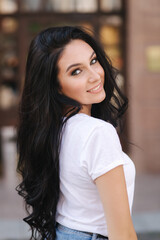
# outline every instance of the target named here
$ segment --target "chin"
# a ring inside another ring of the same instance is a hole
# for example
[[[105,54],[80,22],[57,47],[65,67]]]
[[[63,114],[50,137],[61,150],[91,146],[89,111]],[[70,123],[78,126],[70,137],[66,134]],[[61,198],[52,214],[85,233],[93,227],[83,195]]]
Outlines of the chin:
[[[95,101],[95,103],[99,103],[103,101],[106,97],[105,91],[102,92],[104,93],[100,95],[98,99],[97,97],[97,101]]]

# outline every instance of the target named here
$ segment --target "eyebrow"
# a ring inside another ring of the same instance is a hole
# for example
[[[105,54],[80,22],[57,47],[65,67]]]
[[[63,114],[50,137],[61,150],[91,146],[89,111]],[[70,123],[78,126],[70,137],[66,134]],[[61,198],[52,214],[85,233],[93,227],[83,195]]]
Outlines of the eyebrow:
[[[74,64],[73,64],[69,66],[68,67],[66,71],[67,72],[68,72],[70,68],[75,67],[81,65],[81,63],[76,63]],[[89,59],[91,59],[95,53],[95,51],[93,51]]]

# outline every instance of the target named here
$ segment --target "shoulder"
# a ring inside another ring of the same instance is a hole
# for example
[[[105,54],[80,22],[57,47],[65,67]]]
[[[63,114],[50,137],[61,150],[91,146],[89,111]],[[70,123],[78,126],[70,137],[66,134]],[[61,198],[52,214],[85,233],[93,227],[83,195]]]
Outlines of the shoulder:
[[[110,123],[100,119],[94,118],[94,117],[83,114],[79,114],[78,119],[80,119],[79,124],[77,127],[79,133],[83,139],[84,144],[87,148],[89,145],[93,148],[94,146],[97,150],[97,147],[101,148],[106,148],[107,145],[110,149],[114,148],[118,149],[121,151],[122,149],[119,137],[115,127]]]
[[[80,113],[75,115],[69,120],[69,125],[71,122],[72,127],[75,128],[76,128],[77,133],[77,135],[79,131],[81,135],[85,135],[86,136],[86,140],[93,136],[96,137],[101,136],[110,137],[117,134],[116,130],[113,125],[103,120],[92,117],[85,114]]]

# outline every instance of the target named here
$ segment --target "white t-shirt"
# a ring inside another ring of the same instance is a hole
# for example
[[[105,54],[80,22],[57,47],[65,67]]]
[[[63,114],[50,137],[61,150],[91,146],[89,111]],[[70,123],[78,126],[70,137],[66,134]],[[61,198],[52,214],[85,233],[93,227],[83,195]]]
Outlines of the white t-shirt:
[[[99,119],[87,115],[82,113],[78,113],[70,118],[67,122],[63,130],[62,140],[60,152],[60,198],[57,207],[56,221],[65,226],[77,230],[96,233],[106,236],[108,236],[106,221],[101,200],[94,180],[105,173],[118,166],[123,164],[127,188],[130,210],[132,209],[133,198],[135,178],[135,168],[133,163],[131,160],[122,150],[118,135],[115,129],[111,124]]]

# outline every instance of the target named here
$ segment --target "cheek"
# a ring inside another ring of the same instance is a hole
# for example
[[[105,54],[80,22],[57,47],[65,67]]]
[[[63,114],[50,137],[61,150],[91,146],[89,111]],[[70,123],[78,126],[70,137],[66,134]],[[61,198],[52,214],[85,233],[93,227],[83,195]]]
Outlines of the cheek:
[[[82,92],[83,91],[84,93],[84,87],[81,83],[80,85],[79,82],[68,82],[70,83],[66,83],[62,85],[62,92],[66,95],[67,95],[71,97],[72,96],[78,97]]]
[[[100,75],[103,79],[104,80],[105,73],[103,68],[101,66],[100,71]]]

